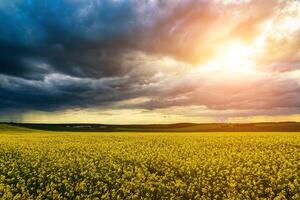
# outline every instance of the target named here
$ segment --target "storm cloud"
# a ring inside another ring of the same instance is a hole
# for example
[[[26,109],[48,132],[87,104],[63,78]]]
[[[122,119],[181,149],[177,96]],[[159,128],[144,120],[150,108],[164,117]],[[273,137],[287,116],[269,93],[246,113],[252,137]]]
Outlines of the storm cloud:
[[[300,60],[300,22],[299,1],[293,0],[286,1],[248,0],[233,1],[178,0],[50,0],[2,0],[0,4],[0,111],[2,115],[9,113],[23,113],[29,111],[54,111],[75,108],[112,108],[124,101],[144,97],[145,101],[123,106],[125,108],[153,110],[178,106],[202,106],[214,110],[253,110],[254,114],[263,110],[268,115],[272,109],[284,108],[292,113],[298,112],[300,104],[299,66]],[[220,46],[227,44],[228,38],[234,38],[245,43],[253,44],[258,41],[264,44],[263,48],[258,47],[261,54],[256,56],[256,74],[241,76],[237,74],[218,74],[201,70],[201,66],[214,57]]]

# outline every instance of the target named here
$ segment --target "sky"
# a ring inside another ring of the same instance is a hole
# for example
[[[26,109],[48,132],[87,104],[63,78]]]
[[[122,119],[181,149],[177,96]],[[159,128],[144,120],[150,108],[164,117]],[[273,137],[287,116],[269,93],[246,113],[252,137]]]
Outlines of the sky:
[[[300,0],[134,0],[0,0],[0,121],[47,123],[80,123],[134,124],[193,122],[204,123],[215,122],[300,121]]]

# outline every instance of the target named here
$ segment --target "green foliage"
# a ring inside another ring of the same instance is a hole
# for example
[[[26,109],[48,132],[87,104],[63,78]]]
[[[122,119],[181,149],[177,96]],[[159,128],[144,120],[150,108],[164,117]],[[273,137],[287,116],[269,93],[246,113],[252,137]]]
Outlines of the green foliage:
[[[0,198],[5,199],[300,199],[300,179],[299,175],[300,163],[300,135],[296,133],[155,133],[62,133],[40,132],[16,134],[9,132],[2,132],[0,139]]]

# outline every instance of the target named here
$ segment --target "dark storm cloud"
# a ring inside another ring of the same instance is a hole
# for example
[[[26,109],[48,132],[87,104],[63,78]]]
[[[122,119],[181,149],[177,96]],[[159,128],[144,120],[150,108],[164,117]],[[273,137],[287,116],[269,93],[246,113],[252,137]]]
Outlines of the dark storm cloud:
[[[173,3],[169,2],[129,1],[96,0],[84,1],[62,1],[58,0],[50,1],[46,0],[38,1],[27,0],[23,1],[6,1],[0,2],[0,73],[1,77],[0,104],[1,110],[28,110],[32,109],[43,110],[60,109],[64,107],[81,106],[91,106],[109,101],[127,98],[120,90],[128,90],[132,85],[145,82],[146,74],[136,74],[129,77],[136,66],[131,66],[132,57],[127,58],[126,55],[141,49],[138,44],[142,42],[142,35],[146,33],[149,28],[155,26],[154,12],[158,12],[156,16],[158,21],[171,14],[158,11],[170,12],[169,9],[174,8]],[[110,79],[107,84],[112,86],[106,86],[98,82],[108,77],[114,77],[123,84],[116,84]],[[60,74],[65,77],[72,77],[63,79],[51,75]],[[53,82],[49,82],[48,78],[52,76]],[[101,84],[94,87],[90,84]],[[129,80],[124,82],[124,77]]]
[[[108,74],[112,71],[107,61],[105,55],[110,56],[116,55],[116,61],[118,52],[113,52],[117,45],[114,40],[118,40],[118,37],[125,38],[127,33],[135,26],[133,7],[127,2],[117,4],[112,1],[45,1],[3,1],[0,14],[1,26],[0,47],[1,59],[0,57],[1,72],[9,75],[25,77],[39,76],[39,71],[33,66],[28,66],[27,61],[41,60],[53,67],[53,70],[80,76],[89,75],[102,76],[108,68]],[[103,55],[105,58],[96,60],[89,59],[91,55],[99,57]],[[95,70],[96,65],[96,61],[99,69]]]
[[[123,98],[116,87],[120,87],[114,80],[104,81],[105,77],[117,77],[117,82],[122,81],[127,72],[122,65],[122,56],[127,51],[130,42],[126,41],[129,33],[138,27],[132,3],[126,1],[118,2],[105,0],[97,1],[50,1],[46,0],[38,1],[16,1],[1,1],[0,6],[0,82],[0,107],[2,112],[10,110],[21,111],[32,110],[52,110],[76,106],[87,107]]]
[[[98,105],[104,105],[114,100],[122,100],[123,98],[127,98],[125,94],[121,96],[122,92],[116,93],[117,89],[112,87],[119,85],[120,80],[96,80],[85,78],[78,78],[57,74],[48,75],[44,80],[29,80],[1,75],[0,76],[0,94],[1,102],[0,107],[1,111],[25,111],[30,108],[31,109],[50,111],[66,108],[83,107],[90,107]]]

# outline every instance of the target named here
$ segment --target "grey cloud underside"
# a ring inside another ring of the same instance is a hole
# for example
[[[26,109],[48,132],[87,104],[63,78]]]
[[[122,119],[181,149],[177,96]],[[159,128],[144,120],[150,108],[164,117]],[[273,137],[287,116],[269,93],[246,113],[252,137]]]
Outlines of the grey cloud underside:
[[[228,36],[238,35],[244,31],[246,39],[253,37],[259,23],[272,14],[273,9],[277,6],[277,0],[272,2],[253,0],[250,5],[236,5],[228,6],[226,11],[211,1],[198,0],[176,1],[172,0],[160,1],[115,1],[107,0],[49,1],[45,0],[37,1],[3,1],[0,5],[0,112],[21,112],[31,110],[44,110],[49,111],[69,108],[84,107],[109,106],[118,101],[140,97],[147,97],[151,101],[135,105],[136,108],[153,109],[181,105],[203,105],[213,109],[223,109],[234,108],[239,109],[275,107],[298,107],[299,86],[294,82],[281,83],[271,80],[266,87],[253,92],[254,95],[266,94],[264,97],[256,98],[250,97],[243,89],[225,94],[213,86],[202,86],[198,83],[209,82],[205,77],[199,77],[195,84],[187,78],[179,82],[180,76],[171,79],[166,75],[161,77],[169,82],[160,81],[155,78],[159,72],[164,71],[157,66],[151,66],[152,61],[148,58],[160,59],[165,56],[190,64],[199,63],[205,57],[209,56],[211,52],[211,42],[217,42]],[[243,17],[234,23],[225,20],[233,18],[230,14],[232,10],[239,6],[244,12]],[[271,99],[272,94],[268,95],[268,91],[274,89],[277,83],[279,88],[286,87],[291,88],[289,92],[279,90],[277,99]],[[300,65],[288,63],[284,71],[297,70]],[[209,38],[215,30],[222,33],[216,37]],[[251,14],[251,8],[257,12],[255,18]],[[220,25],[228,27],[221,32]],[[271,67],[281,68],[270,64]]]
[[[118,85],[122,88],[121,80],[96,80],[85,78],[76,78],[67,76],[63,76],[56,74],[52,75],[47,77],[43,80],[29,80],[5,76],[1,76],[1,82],[0,90],[1,102],[0,107],[2,111],[18,112],[30,109],[48,111],[52,111],[67,108],[85,107],[87,108],[97,106],[109,105],[111,102],[134,97],[137,95],[133,93],[119,90]]]
[[[267,78],[247,81],[242,84],[233,80],[220,79],[219,81],[214,80],[210,80],[205,77],[197,77],[194,81],[190,79],[194,77],[189,77],[190,81],[184,80],[179,82],[175,80],[173,85],[160,92],[158,97],[141,105],[141,109],[145,107],[149,109],[164,108],[174,106],[189,106],[204,105],[208,108],[214,110],[233,110],[231,109],[244,110],[263,110],[272,110],[276,108],[291,108],[299,110],[300,106],[300,86],[297,80],[291,80],[289,79],[285,80],[279,77]]]

